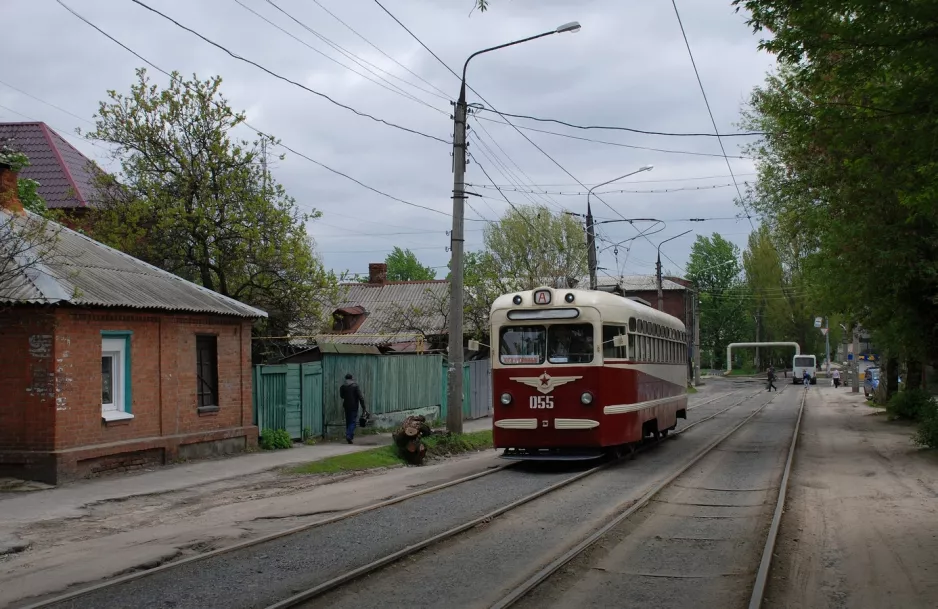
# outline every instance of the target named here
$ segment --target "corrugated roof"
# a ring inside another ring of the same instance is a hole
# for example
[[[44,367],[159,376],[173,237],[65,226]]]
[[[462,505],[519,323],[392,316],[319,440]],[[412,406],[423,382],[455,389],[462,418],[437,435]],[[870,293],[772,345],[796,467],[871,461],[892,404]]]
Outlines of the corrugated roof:
[[[446,332],[446,318],[441,309],[449,300],[449,282],[445,280],[390,282],[382,284],[371,284],[357,283],[340,285],[340,300],[333,309],[344,309],[361,306],[366,312],[365,322],[353,334],[339,335],[330,335],[329,340],[349,344],[377,345],[388,343],[388,338],[377,335],[414,332],[412,328],[401,328],[401,315],[404,311],[425,332],[439,334]]]
[[[41,255],[34,251],[23,254],[17,267],[21,270],[0,284],[0,302],[11,304],[66,304],[95,307],[117,307],[231,315],[250,318],[267,317],[265,312],[185,280],[53,222],[47,222]],[[19,236],[34,229],[39,218],[31,214],[15,217],[11,224],[9,212],[0,209],[0,230],[15,230]],[[0,238],[0,245],[11,242]]]
[[[94,206],[98,200],[97,191],[94,185],[94,172],[98,170],[94,163],[43,122],[22,122],[18,123],[0,123],[0,140],[5,140],[8,147],[27,156],[31,164],[20,172],[20,177],[34,179],[39,183],[38,192],[50,209]]]

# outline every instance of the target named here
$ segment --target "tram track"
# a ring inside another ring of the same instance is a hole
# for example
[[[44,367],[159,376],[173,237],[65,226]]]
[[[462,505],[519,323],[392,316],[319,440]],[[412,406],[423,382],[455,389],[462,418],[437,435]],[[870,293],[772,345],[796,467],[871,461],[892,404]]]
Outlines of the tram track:
[[[482,524],[487,523],[508,512],[608,468],[618,461],[608,461],[550,486],[491,512],[387,556],[351,571],[269,606],[265,609],[290,609],[365,576],[401,559],[414,554],[430,546],[458,535]],[[658,444],[678,436],[703,423],[707,422],[728,411],[744,403],[762,391],[747,395],[740,400],[681,429],[666,437],[642,445],[633,454],[639,454]],[[730,392],[695,406],[703,406],[738,392]]]
[[[698,453],[682,467],[657,484],[636,502],[607,522],[597,530],[512,589],[498,601],[491,605],[491,609],[505,609],[519,604],[562,569],[608,538],[612,531],[620,527],[647,506],[666,489],[762,412],[773,402],[773,398]],[[748,605],[749,609],[760,609],[765,592],[775,544],[784,507],[788,483],[807,394],[803,390],[797,413],[771,521],[761,555],[761,559],[752,587]],[[666,573],[659,576],[664,581],[685,576]],[[662,598],[668,594],[665,584],[661,584],[657,591]],[[595,604],[586,599],[576,599],[587,606]],[[528,606],[545,606],[537,601],[531,601]]]
[[[129,574],[27,605],[19,605],[23,609],[35,609],[53,607],[99,607],[94,601],[84,604],[87,597],[111,591],[117,593],[121,586],[184,568],[188,565],[248,549],[340,522],[465,484],[519,466],[519,463],[508,463],[488,470],[459,478],[313,522],[147,570]],[[292,607],[349,583],[399,560],[500,516],[608,468],[617,461],[610,461],[562,479],[479,516],[376,559],[271,605],[252,605],[259,607],[266,606],[270,609]],[[676,437],[739,406],[761,392],[747,392],[741,399],[678,430],[667,437],[641,446],[636,454]],[[711,398],[688,409],[696,409],[724,399],[734,399],[744,389],[737,389]]]

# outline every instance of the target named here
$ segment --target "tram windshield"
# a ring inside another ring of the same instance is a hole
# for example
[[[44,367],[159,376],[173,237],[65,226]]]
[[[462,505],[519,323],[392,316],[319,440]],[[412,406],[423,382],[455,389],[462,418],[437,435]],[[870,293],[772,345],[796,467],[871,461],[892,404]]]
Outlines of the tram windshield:
[[[506,326],[501,329],[499,345],[499,355],[501,364],[518,365],[524,364],[531,365],[543,364],[546,355],[548,362],[554,364],[577,364],[590,363],[593,358],[593,327],[589,324],[558,324],[545,327],[540,325],[520,326]]]

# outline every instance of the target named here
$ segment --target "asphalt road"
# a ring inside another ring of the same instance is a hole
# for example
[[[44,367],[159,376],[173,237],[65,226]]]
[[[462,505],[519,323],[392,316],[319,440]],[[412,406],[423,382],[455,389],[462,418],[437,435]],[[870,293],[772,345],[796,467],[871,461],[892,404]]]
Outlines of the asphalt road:
[[[587,466],[514,468],[354,517],[258,545],[181,566],[54,605],[58,609],[70,608],[119,609],[130,607],[161,609],[248,609],[261,608],[442,531],[482,515],[561,480]],[[606,483],[597,483],[592,476],[577,484],[560,499],[551,494],[536,504],[564,506],[563,510],[545,508],[550,517],[539,535],[551,548],[569,538],[575,524],[584,522],[584,509],[594,514],[619,504],[626,493],[663,475],[661,469],[680,461],[755,407],[749,402],[703,424],[688,434],[655,448],[631,462],[623,462],[603,473]],[[533,558],[523,546],[490,544],[497,551],[484,557],[482,553],[463,556],[450,566],[462,575],[492,571],[506,573],[515,571],[505,557],[530,564]],[[739,400],[746,393],[737,393],[688,411],[688,424]],[[440,597],[430,593],[440,580],[422,580],[419,596],[438,607]],[[508,522],[517,523],[519,517],[508,514],[488,526],[502,531]],[[691,398],[691,406],[716,396],[721,390],[713,386],[709,392]],[[386,606],[396,604],[387,597],[377,596],[364,606]],[[605,490],[605,501],[601,505],[592,493]],[[725,391],[753,387],[727,384]],[[421,606],[411,595],[408,605]],[[591,489],[581,497],[576,490]],[[363,586],[352,584],[352,589],[365,590]],[[482,580],[475,578],[476,591]]]

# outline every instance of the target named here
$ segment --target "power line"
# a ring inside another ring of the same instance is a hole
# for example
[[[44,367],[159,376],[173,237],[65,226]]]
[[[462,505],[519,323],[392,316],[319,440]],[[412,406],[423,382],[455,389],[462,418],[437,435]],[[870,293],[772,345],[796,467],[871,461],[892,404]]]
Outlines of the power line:
[[[531,188],[535,188],[533,180],[511,157],[485,127],[481,122],[477,124],[483,131],[501,151],[508,160],[527,180],[526,186],[530,186]],[[563,208],[557,201],[548,196],[544,196],[544,193],[538,193],[540,198],[549,204]],[[471,135],[482,141],[481,136],[474,131]],[[517,181],[523,183],[519,178]]]
[[[358,56],[332,41],[292,15],[271,0],[267,0],[268,3],[280,12],[328,45],[348,58],[363,68],[401,92],[403,92],[403,90],[365,66],[365,64],[382,72],[393,78],[397,79],[404,83],[421,91],[441,98],[449,102],[450,100],[448,96],[440,95],[433,91],[429,91],[400,78],[374,64],[363,58]]]
[[[20,93],[37,101],[60,111],[86,123],[94,125],[94,123],[87,119],[49,102],[46,101],[12,85],[1,80],[0,83],[1,84]]]
[[[496,113],[502,116],[509,116],[513,118],[525,119],[540,122],[560,124],[569,127],[582,130],[607,130],[622,131],[647,135],[682,137],[736,137],[759,136],[767,135],[766,132],[757,131],[726,134],[694,133],[664,132],[640,130],[640,129],[618,126],[612,126],[590,125],[586,126],[574,124],[561,120],[549,118],[541,118],[527,115],[523,115],[497,111]],[[484,107],[480,110],[487,111],[494,111]]]
[[[379,86],[395,94],[402,96],[443,114],[447,113],[404,91],[359,63],[353,59],[361,67],[384,82],[380,82],[331,57],[285,29],[245,4],[240,0],[233,0],[240,6],[268,24],[326,59]],[[340,47],[339,47],[310,28],[300,22],[271,2],[272,5],[331,46],[338,49],[347,55],[352,55]]]
[[[729,178],[727,173],[722,175],[702,176],[698,177],[678,178],[651,179],[635,180],[630,180],[629,184],[646,183],[677,182],[688,181]],[[575,183],[547,183],[545,184],[538,184],[534,185],[542,188],[551,187],[577,186]],[[741,173],[736,176],[747,176],[758,175],[757,173]],[[596,184],[591,185],[596,187]]]
[[[735,184],[740,203],[743,207],[747,214],[751,227],[755,230],[754,225],[735,177],[721,137],[700,76],[680,15],[678,8],[676,4],[676,0],[671,0],[679,25],[695,74],[701,92],[706,106],[722,153],[726,161],[726,164]]]
[[[279,74],[252,60],[237,54],[224,46],[208,38],[195,30],[184,25],[160,11],[149,6],[140,0],[130,0],[145,9],[152,12],[224,52],[233,58],[253,66],[278,79],[293,85],[328,101],[337,106],[347,110],[355,114],[403,131],[447,144],[451,144],[444,139],[415,130],[374,116],[337,101],[325,94]]]
[[[280,141],[277,145],[318,166],[328,171],[345,178],[377,194],[409,206],[427,210],[448,217],[452,216],[448,213],[404,200],[377,189],[351,176],[326,165],[292,148]],[[75,16],[115,43],[123,48],[148,65],[184,86],[188,88],[188,84],[183,81],[178,77],[160,67],[124,44],[66,5],[60,0],[56,1]],[[244,125],[261,136],[268,137],[267,134],[244,121]]]
[[[562,165],[533,141],[521,130],[502,114],[476,90],[467,84],[467,88],[475,93],[484,103],[488,105],[490,110],[500,115],[502,119],[526,140],[553,163],[582,187],[586,189],[585,185]],[[462,80],[460,76],[454,71],[425,44],[399,20],[381,4],[380,0],[374,0],[386,13],[406,31],[440,63],[458,79]],[[621,217],[621,214],[598,196],[595,197]],[[652,242],[646,236],[645,239],[650,243]],[[490,177],[486,174],[488,179],[492,181]],[[678,265],[668,258],[673,264]],[[724,150],[724,158],[727,157]],[[729,164],[728,158],[726,161]]]
[[[684,187],[665,189],[635,190],[628,190],[624,189],[593,192],[593,196],[600,194],[658,194],[685,191],[698,191],[732,187],[733,183],[722,184],[691,187]],[[567,192],[557,191],[555,192],[518,189],[513,186],[508,187],[502,186],[503,189],[522,193],[547,194],[557,196],[586,196],[588,191],[578,192]],[[481,188],[490,189],[494,187],[486,185],[468,184],[466,185]]]
[[[576,140],[624,148],[671,154],[678,154],[707,157],[724,158],[721,154],[671,149],[667,149],[614,142],[584,137],[526,126],[516,126],[507,122],[503,122],[481,116],[476,118],[482,121],[486,121],[497,124],[511,126],[517,129],[535,132]],[[739,159],[749,159],[750,157],[735,155],[728,155],[728,158]],[[492,111],[497,112],[494,108]]]
[[[384,56],[409,73],[441,94],[444,99],[450,99],[445,92],[415,73],[378,47],[321,4],[318,0],[313,0],[315,4],[365,42]]]

